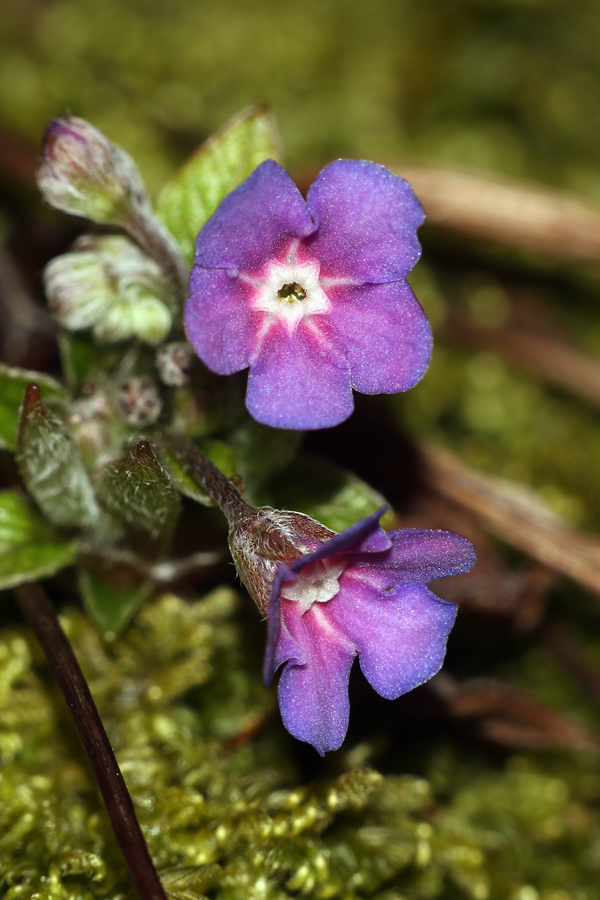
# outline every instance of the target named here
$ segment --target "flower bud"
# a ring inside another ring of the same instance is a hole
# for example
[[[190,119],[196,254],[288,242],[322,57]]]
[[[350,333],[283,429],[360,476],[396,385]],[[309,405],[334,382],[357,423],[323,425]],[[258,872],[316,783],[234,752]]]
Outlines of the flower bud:
[[[117,400],[125,421],[130,425],[138,427],[144,427],[156,421],[162,409],[162,403],[156,386],[150,378],[144,377],[131,377],[119,385]]]
[[[139,442],[127,457],[107,467],[103,472],[99,480],[98,489],[102,502],[109,511],[123,519],[135,528],[155,535],[172,529],[180,509],[180,502],[178,494],[165,468],[161,465],[148,441],[143,440]]]
[[[171,330],[172,318],[168,305],[170,301],[169,283],[161,267],[127,238],[119,236],[108,236],[96,238],[85,237],[76,242],[72,252],[57,257],[48,264],[44,273],[44,280],[50,308],[61,325],[70,330],[78,330],[93,326],[96,339],[102,342],[116,342],[136,337],[145,343],[155,345],[161,342]]]
[[[175,342],[162,345],[156,352],[156,366],[160,377],[163,383],[171,387],[182,387],[189,383],[192,367],[193,353],[189,344],[181,342]]]
[[[230,550],[240,578],[262,614],[266,617],[269,600],[278,566],[282,563],[289,563],[301,556],[314,551],[336,534],[317,521],[302,513],[263,507],[244,519],[230,530],[229,539]]]
[[[82,461],[78,446],[68,427],[41,402],[39,386],[32,383],[27,388],[21,410],[18,433],[17,462],[23,483],[46,517],[54,524],[64,527],[90,527],[96,523],[100,512],[92,486]]]
[[[68,213],[85,217],[100,223],[124,225],[133,211],[149,208],[150,204],[141,177],[133,160],[126,152],[109,141],[104,135],[85,120],[74,116],[62,116],[50,123],[44,138],[41,163],[38,173],[38,185],[44,196],[51,205]]]

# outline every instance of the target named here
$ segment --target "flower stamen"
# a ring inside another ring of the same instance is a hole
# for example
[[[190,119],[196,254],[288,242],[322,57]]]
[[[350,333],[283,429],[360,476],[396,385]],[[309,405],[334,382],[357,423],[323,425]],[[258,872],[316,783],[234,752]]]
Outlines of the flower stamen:
[[[291,283],[287,283],[282,286],[278,292],[278,297],[282,302],[292,303],[298,300],[304,300],[307,296],[306,292],[302,286],[296,282]]]

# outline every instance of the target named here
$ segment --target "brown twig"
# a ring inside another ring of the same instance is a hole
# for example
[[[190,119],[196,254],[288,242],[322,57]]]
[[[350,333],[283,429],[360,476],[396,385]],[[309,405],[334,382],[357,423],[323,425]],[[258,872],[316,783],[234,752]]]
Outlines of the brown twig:
[[[600,260],[600,211],[566,194],[523,182],[421,164],[400,163],[391,166],[391,170],[409,180],[426,211],[428,224],[456,232],[471,238],[487,240],[541,253],[562,259],[588,261],[598,264]]]
[[[572,579],[595,593],[600,595],[600,540],[572,529],[542,507],[536,499],[523,488],[476,471],[446,452],[434,447],[422,448],[425,481],[429,487],[472,513],[490,531],[550,568]]]
[[[563,390],[580,397],[600,408],[600,363],[597,358],[589,355],[559,338],[538,328],[512,322],[497,328],[487,328],[480,325],[472,318],[453,310],[446,321],[446,331],[450,337],[472,347],[495,352]]]
[[[114,830],[141,900],[167,900],[138,822],[132,801],[88,686],[67,638],[58,621],[53,607],[40,585],[30,584],[15,588],[21,610],[42,647],[69,708],[98,782]]]

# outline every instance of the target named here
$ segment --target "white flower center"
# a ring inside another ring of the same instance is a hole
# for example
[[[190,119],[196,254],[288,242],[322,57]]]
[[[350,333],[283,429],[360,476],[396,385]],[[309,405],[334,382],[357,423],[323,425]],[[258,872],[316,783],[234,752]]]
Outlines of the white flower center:
[[[319,560],[310,564],[303,569],[297,581],[284,583],[280,594],[284,599],[300,603],[300,615],[308,611],[314,603],[324,603],[334,598],[339,592],[339,579],[345,567],[343,562],[333,563],[329,560]]]
[[[284,258],[280,260],[274,259],[269,261],[258,274],[251,276],[240,273],[240,277],[255,288],[251,303],[254,309],[266,314],[263,326],[264,332],[277,321],[284,321],[291,333],[304,318],[329,312],[331,303],[321,284],[319,277],[320,267],[319,260],[299,261],[297,257],[299,241],[294,241],[289,247]]]

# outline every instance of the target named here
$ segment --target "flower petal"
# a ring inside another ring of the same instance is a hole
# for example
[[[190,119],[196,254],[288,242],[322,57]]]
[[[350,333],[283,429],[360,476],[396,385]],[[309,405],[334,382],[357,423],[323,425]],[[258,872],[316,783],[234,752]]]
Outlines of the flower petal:
[[[286,665],[280,677],[278,693],[282,720],[287,730],[294,736],[313,745],[321,755],[328,751],[338,749],[345,737],[349,719],[348,683],[350,671],[356,651],[352,644],[331,626],[326,616],[317,603],[306,615],[299,616],[297,605],[288,601],[283,601],[284,619],[295,642],[303,648],[305,662],[301,664],[292,661]]]
[[[258,314],[253,312],[245,296],[250,288],[237,278],[231,276],[224,270],[205,269],[194,265],[190,278],[190,296],[186,303],[184,313],[184,325],[186,334],[195,352],[208,368],[219,374],[226,375],[242,370],[248,366],[252,351],[257,342],[257,334],[260,326]]]
[[[425,218],[422,207],[408,182],[377,163],[347,159],[334,161],[322,171],[310,188],[307,195],[308,207],[319,228],[306,245],[322,263],[322,274],[333,277],[342,276],[350,277],[358,283],[393,281],[408,274],[420,257],[421,249],[415,231]]]
[[[212,217],[201,230],[196,241],[195,264],[211,268],[225,268],[236,272],[256,269],[276,253],[282,244],[294,238],[301,238],[310,235],[316,227],[311,218],[304,200],[288,173],[276,162],[268,159],[256,169],[253,174],[223,200]]]
[[[391,550],[384,556],[374,559],[366,555],[352,560],[351,568],[355,567],[360,570],[362,579],[386,587],[390,584],[401,584],[409,582],[427,583],[435,579],[468,572],[473,568],[476,560],[476,552],[471,542],[462,536],[453,532],[429,529],[401,529],[387,533],[392,542]]]
[[[285,325],[274,324],[265,337],[257,361],[251,364],[246,399],[247,408],[255,419],[269,426],[297,430],[315,429],[334,426],[350,416],[354,408],[349,371],[344,362],[333,355],[329,346],[322,343],[302,325],[291,334]]]
[[[330,314],[330,323],[351,367],[352,384],[355,389],[365,394],[392,393],[406,390],[415,385],[423,376],[429,364],[432,348],[432,333],[429,321],[407,282],[403,279],[392,283],[339,288],[335,295]]]
[[[328,617],[357,647],[362,671],[375,690],[384,698],[393,699],[425,682],[439,671],[444,658],[447,638],[455,620],[457,609],[456,604],[441,600],[423,585],[412,583],[401,585],[390,595],[375,597],[346,570],[340,582],[340,594],[328,604]]]

